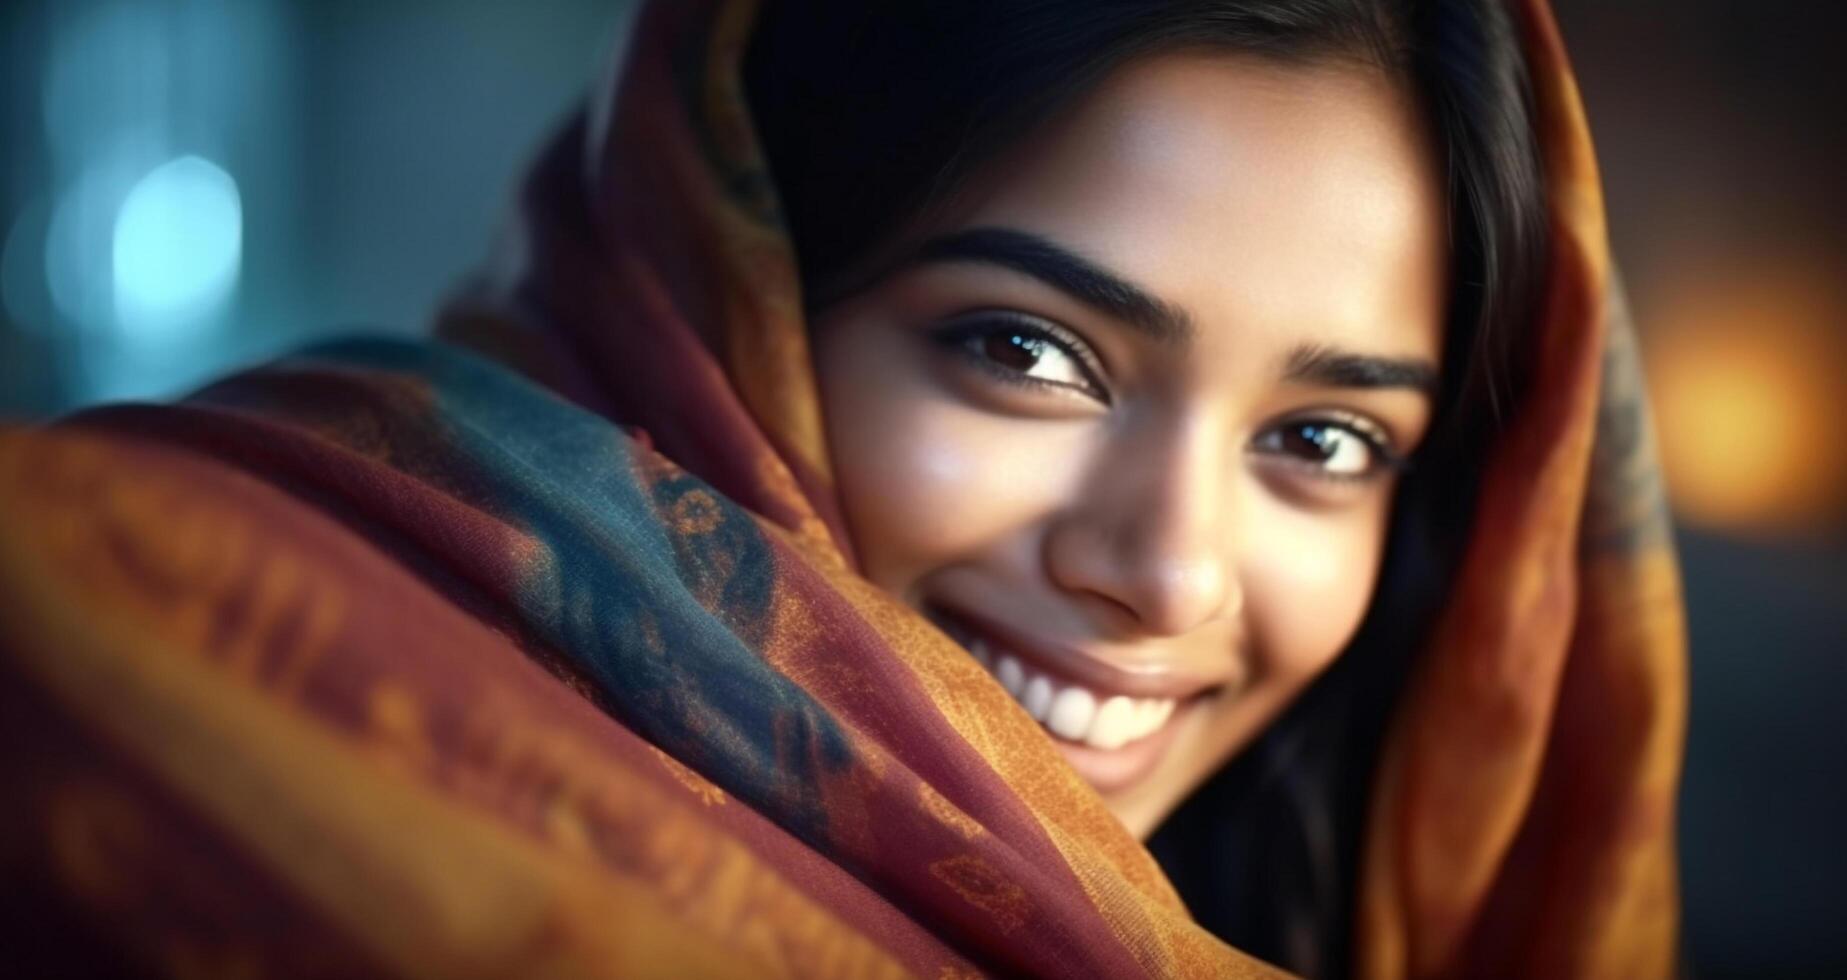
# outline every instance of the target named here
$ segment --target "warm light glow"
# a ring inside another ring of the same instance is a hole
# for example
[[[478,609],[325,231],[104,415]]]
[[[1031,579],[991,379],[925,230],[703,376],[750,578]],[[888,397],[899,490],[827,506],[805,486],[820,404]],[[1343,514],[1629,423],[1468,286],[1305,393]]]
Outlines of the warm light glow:
[[[1675,507],[1684,518],[1704,525],[1735,530],[1792,530],[1837,521],[1847,483],[1847,444],[1842,431],[1847,418],[1847,386],[1842,375],[1847,359],[1832,328],[1847,321],[1841,308],[1818,283],[1801,281],[1784,272],[1773,279],[1708,283],[1685,290],[1647,338],[1650,382],[1659,418],[1664,468]]]

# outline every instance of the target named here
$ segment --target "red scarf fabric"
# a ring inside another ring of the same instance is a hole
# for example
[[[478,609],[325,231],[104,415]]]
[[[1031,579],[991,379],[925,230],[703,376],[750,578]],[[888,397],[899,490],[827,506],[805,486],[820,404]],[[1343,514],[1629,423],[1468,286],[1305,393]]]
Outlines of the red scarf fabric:
[[[308,975],[1260,976],[1273,972],[1195,926],[1157,866],[1000,687],[948,638],[856,576],[835,507],[791,250],[775,222],[737,74],[755,8],[747,0],[646,3],[604,96],[547,151],[525,186],[507,260],[446,316],[440,332],[536,379],[438,344],[336,344],[230,379],[180,404],[95,411],[46,430],[0,432],[0,658],[9,939],[30,965],[188,974],[217,968]],[[1684,640],[1675,567],[1655,482],[1632,342],[1613,302],[1597,180],[1581,109],[1548,11],[1521,4],[1547,157],[1554,251],[1535,394],[1495,453],[1462,577],[1395,719],[1371,806],[1355,959],[1363,976],[1666,976],[1677,929],[1671,820],[1684,724]]]

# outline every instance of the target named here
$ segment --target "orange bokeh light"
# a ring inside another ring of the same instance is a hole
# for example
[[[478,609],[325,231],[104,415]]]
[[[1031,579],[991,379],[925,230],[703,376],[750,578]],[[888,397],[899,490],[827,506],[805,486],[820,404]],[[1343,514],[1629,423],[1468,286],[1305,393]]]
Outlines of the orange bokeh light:
[[[1830,525],[1839,519],[1847,489],[1847,385],[1847,355],[1838,332],[1847,322],[1847,313],[1819,278],[1794,276],[1785,270],[1766,276],[1683,282],[1645,337],[1649,381],[1658,417],[1664,470],[1674,507],[1684,519],[1714,528],[1751,531],[1794,531]]]

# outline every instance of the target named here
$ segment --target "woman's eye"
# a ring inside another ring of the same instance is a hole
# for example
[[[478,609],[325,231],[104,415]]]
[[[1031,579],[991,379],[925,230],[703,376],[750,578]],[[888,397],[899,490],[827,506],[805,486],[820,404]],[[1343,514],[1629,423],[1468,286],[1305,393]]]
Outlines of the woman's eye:
[[[1383,467],[1396,465],[1396,460],[1385,447],[1382,435],[1363,432],[1357,423],[1317,419],[1286,422],[1266,432],[1256,441],[1258,451],[1281,456],[1314,467],[1318,474],[1341,479],[1360,479],[1372,475]]]
[[[1089,382],[1075,359],[1048,339],[1016,330],[1005,330],[971,338],[971,345],[981,355],[997,364],[1026,376],[1049,382],[1077,387],[1084,387]]]
[[[1020,315],[990,314],[975,318],[962,319],[951,324],[938,336],[941,342],[974,360],[977,364],[1009,382],[1039,384],[1074,389],[1102,402],[1108,398],[1098,379],[1094,356],[1076,335]]]

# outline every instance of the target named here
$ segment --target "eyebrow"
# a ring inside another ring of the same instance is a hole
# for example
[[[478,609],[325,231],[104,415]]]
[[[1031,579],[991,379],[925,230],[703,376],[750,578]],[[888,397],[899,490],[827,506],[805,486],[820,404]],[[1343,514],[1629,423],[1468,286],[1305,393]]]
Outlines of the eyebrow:
[[[1163,301],[1115,273],[1039,235],[1010,228],[986,227],[964,230],[928,240],[913,254],[915,262],[972,262],[996,265],[1033,277],[1117,319],[1157,341],[1168,344],[1181,344],[1192,338],[1194,329],[1186,312]]]
[[[1406,388],[1430,395],[1435,395],[1439,377],[1437,367],[1429,361],[1415,358],[1395,358],[1356,354],[1317,344],[1305,344],[1294,349],[1286,362],[1284,380],[1330,387],[1372,389]]]
[[[1187,343],[1196,331],[1188,314],[1113,272],[1040,235],[1012,228],[980,227],[929,239],[914,252],[912,262],[975,262],[1000,266],[1035,278],[1119,320],[1159,342],[1176,345]],[[1296,346],[1285,363],[1284,380],[1337,388],[1378,389],[1405,388],[1434,396],[1439,377],[1437,368],[1430,360],[1364,355],[1313,343]]]

